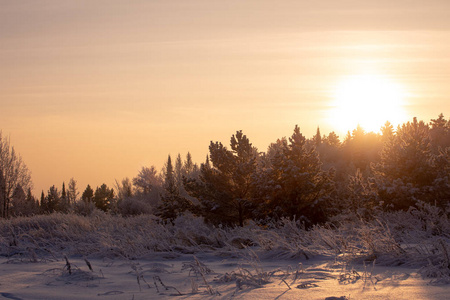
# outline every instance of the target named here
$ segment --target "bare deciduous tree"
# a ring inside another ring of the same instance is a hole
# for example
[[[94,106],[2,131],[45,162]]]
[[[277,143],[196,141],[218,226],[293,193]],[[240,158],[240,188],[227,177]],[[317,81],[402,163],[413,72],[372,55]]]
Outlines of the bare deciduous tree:
[[[68,201],[70,206],[74,205],[78,198],[79,193],[77,187],[77,181],[73,178],[71,178],[68,185],[68,190],[67,195]]]
[[[25,190],[32,187],[31,174],[24,162],[19,154],[17,154],[14,148],[10,146],[10,139],[2,136],[2,132],[0,130],[0,174],[1,172],[0,181],[0,209],[1,217],[5,218],[9,218],[9,210],[14,191],[15,191],[18,186]]]

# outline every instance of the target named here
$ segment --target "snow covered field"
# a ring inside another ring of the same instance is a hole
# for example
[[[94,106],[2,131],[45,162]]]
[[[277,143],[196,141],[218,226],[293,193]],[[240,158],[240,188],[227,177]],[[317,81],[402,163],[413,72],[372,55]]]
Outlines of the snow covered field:
[[[341,221],[339,227],[323,226],[305,230],[296,222],[287,220],[266,228],[254,224],[233,228],[216,228],[204,224],[202,219],[188,215],[176,219],[174,223],[165,224],[153,216],[141,216],[126,218],[99,213],[88,217],[73,215],[56,214],[6,220],[0,220],[0,299],[216,299],[438,299],[448,299],[450,294],[448,221],[445,216],[430,216],[423,213],[419,219],[404,212],[391,215],[383,215],[372,221]]]
[[[68,259],[71,269],[70,274],[65,260],[52,260],[33,263],[1,258],[0,295],[6,299],[167,299],[171,298],[189,299],[334,299],[344,297],[348,299],[448,299],[450,289],[448,285],[431,285],[418,274],[416,269],[400,267],[365,266],[358,264],[346,267],[327,258],[320,258],[309,260],[264,260],[257,265],[243,258],[231,257],[222,257],[206,254],[197,254],[197,261],[193,255],[177,255],[166,253],[139,260],[107,259],[96,259],[88,260],[92,268],[91,272],[85,261],[79,258]],[[195,271],[203,268],[203,274]]]

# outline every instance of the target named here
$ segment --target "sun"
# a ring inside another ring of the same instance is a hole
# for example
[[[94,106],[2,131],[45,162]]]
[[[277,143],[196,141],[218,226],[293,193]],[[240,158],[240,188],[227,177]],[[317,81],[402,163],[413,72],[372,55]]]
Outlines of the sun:
[[[341,132],[345,132],[354,129],[359,125],[366,131],[378,132],[387,120],[394,125],[406,121],[405,103],[406,93],[403,87],[391,79],[387,76],[371,74],[361,74],[346,77],[336,84],[332,97],[333,98],[329,112],[329,121],[334,128]]]

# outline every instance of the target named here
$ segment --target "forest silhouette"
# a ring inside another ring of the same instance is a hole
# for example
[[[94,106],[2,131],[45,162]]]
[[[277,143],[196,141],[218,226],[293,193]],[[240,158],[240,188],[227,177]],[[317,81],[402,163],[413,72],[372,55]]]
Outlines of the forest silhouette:
[[[193,162],[189,152],[183,160],[180,154],[173,159],[170,154],[161,172],[153,166],[143,167],[135,177],[118,180],[113,188],[104,184],[94,189],[89,185],[81,193],[75,179],[71,179],[67,186],[64,182],[59,190],[54,184],[38,198],[31,194],[31,175],[25,164],[6,138],[0,134],[0,210],[3,218],[60,212],[89,215],[98,209],[113,215],[131,216],[151,213],[167,223],[188,212],[214,225],[242,226],[250,220],[264,226],[272,221],[287,218],[301,222],[306,228],[326,222],[337,215],[353,218],[370,219],[375,210],[392,211],[406,210],[426,204],[433,205],[448,214],[450,210],[449,154],[450,140],[450,122],[441,114],[427,123],[414,119],[395,128],[388,122],[381,128],[380,133],[366,132],[359,126],[344,137],[342,142],[334,131],[322,136],[319,127],[314,137],[307,139],[297,125],[290,136],[280,138],[269,145],[266,152],[261,152],[241,130],[235,132],[228,143],[211,141],[205,162],[198,164]]]

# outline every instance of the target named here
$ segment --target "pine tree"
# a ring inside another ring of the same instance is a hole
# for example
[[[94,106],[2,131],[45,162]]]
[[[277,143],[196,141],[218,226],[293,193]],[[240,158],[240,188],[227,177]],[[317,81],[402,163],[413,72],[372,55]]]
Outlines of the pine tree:
[[[37,200],[32,194],[31,188],[28,188],[27,195],[27,204],[29,208],[28,213],[28,215],[33,215],[38,213],[39,211],[39,204]]]
[[[171,161],[171,157],[169,154],[168,159],[166,165],[165,172],[165,176],[164,187],[167,193],[173,195],[178,193],[178,191],[173,166]]]
[[[113,200],[114,196],[114,192],[113,188],[109,189],[106,184],[103,184],[99,187],[97,187],[94,195],[93,200],[95,207],[99,209],[104,211],[108,211],[110,207],[111,201]]]
[[[63,181],[62,185],[61,198],[64,199],[65,199],[67,195],[66,194],[65,184]]]
[[[381,159],[379,163],[373,165],[372,169],[377,178],[378,189],[381,200],[387,205],[396,209],[407,209],[415,204],[417,200],[421,199],[425,200],[431,194],[427,192],[432,185],[437,176],[436,169],[433,165],[433,157],[431,150],[429,127],[422,121],[418,122],[415,117],[412,122],[408,122],[398,127],[397,131],[394,137],[385,142],[383,150],[381,152]]]
[[[161,197],[162,202],[159,208],[160,214],[162,218],[170,220],[174,220],[178,216],[190,208],[190,202],[184,197],[180,194],[180,190],[178,184],[177,186],[176,172],[174,171],[170,155],[169,154],[165,169],[164,193]],[[181,157],[179,161],[181,162]]]
[[[85,190],[82,194],[81,198],[84,203],[89,203],[93,202],[94,192],[92,188],[91,188],[89,184],[88,184]]]
[[[368,218],[371,212],[377,203],[377,194],[373,183],[371,179],[365,178],[358,168],[354,175],[350,176],[349,177],[347,188],[348,193],[344,199],[342,205],[344,205],[343,211],[350,212],[353,216],[364,217]]]
[[[324,143],[330,146],[336,147],[336,148],[340,146],[340,142],[339,137],[333,130],[332,132],[330,132],[328,136],[323,138],[322,140],[323,142]]]
[[[320,129],[318,126],[317,129],[316,135],[313,136],[313,141],[316,147],[319,148],[322,143],[322,139],[320,131]]]
[[[19,186],[18,186],[13,194],[11,212],[11,216],[30,216],[35,214],[39,212],[38,209],[38,205],[34,197],[31,192],[31,188],[28,188],[27,193]]]
[[[42,213],[48,212],[47,211],[48,209],[47,204],[47,203],[44,192],[42,189],[40,200],[40,209]]]
[[[183,176],[188,177],[186,178],[191,178],[196,176],[198,171],[198,167],[197,165],[193,163],[191,155],[189,151],[186,156],[186,159],[184,163],[184,171]]]
[[[174,174],[176,185],[180,193],[181,194],[183,186],[182,186],[183,184],[182,179],[184,171],[183,163],[180,154],[178,154],[177,157],[175,164]]]
[[[69,208],[69,202],[66,191],[65,185],[64,181],[62,185],[61,196],[58,210],[62,212],[68,212]]]
[[[385,143],[389,141],[393,138],[394,134],[393,125],[388,121],[381,127],[382,139],[384,143],[385,141]]]
[[[379,135],[372,132],[366,133],[362,127],[359,124],[356,129],[347,137],[342,145],[342,156],[347,166],[346,174],[354,174],[358,168],[365,176],[371,175],[371,169],[370,167],[372,163],[377,163],[380,158],[379,154],[383,146],[383,142]]]
[[[28,209],[26,201],[26,195],[24,191],[20,185],[18,185],[14,191],[11,202],[10,216],[21,216],[28,215],[27,209]]]
[[[432,150],[434,154],[438,154],[440,150],[444,150],[450,146],[450,119],[448,122],[442,113],[436,119],[432,119],[430,123],[430,132],[431,144]]]
[[[257,149],[253,147],[249,140],[241,131],[237,131],[230,139],[230,151],[220,142],[211,142],[209,148],[209,156],[200,169],[199,180],[193,179],[186,181],[185,187],[191,195],[199,200],[201,204],[199,208],[200,212],[209,221],[217,223],[236,224],[243,226],[245,220],[252,217],[253,204],[252,195],[254,176],[256,169],[256,162],[258,154]]]
[[[60,193],[57,188],[54,185],[50,187],[50,188],[45,199],[46,204],[46,208],[45,212],[47,213],[57,212],[60,204]]]
[[[289,144],[286,139],[278,141],[277,149],[275,153],[271,155],[271,166],[267,170],[265,176],[267,177],[266,190],[267,204],[275,216],[282,217],[306,217],[313,223],[324,219],[323,210],[324,203],[330,195],[333,190],[333,180],[334,170],[322,171],[319,156],[314,147],[307,147],[306,139],[300,132],[300,128],[296,125],[293,134],[289,139]]]

